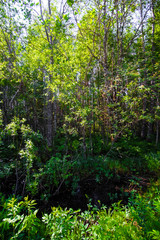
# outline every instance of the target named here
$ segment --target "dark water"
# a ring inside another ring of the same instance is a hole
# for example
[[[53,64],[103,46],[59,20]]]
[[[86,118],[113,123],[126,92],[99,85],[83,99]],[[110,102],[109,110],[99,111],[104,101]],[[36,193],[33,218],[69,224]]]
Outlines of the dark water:
[[[88,209],[88,204],[90,203],[94,206],[100,207],[103,205],[109,207],[115,202],[121,201],[123,205],[127,204],[129,198],[133,192],[139,192],[140,189],[145,189],[147,185],[147,179],[138,178],[133,176],[120,176],[118,175],[109,180],[105,178],[98,183],[94,178],[87,178],[79,182],[76,189],[74,191],[70,188],[66,188],[64,184],[58,194],[50,197],[46,203],[40,201],[38,202],[39,208],[41,212],[50,212],[52,206],[58,207],[59,206],[63,208],[71,208],[75,210],[80,209],[83,211]],[[135,182],[134,177],[136,180]]]

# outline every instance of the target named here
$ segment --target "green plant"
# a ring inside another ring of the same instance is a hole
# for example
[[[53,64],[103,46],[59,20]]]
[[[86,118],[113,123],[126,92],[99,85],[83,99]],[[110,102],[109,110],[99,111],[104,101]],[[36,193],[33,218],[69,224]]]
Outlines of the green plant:
[[[24,201],[17,202],[17,199],[13,198],[7,201],[4,207],[5,208],[7,213],[5,218],[3,218],[2,231],[2,236],[5,240],[6,238],[4,237],[8,235],[7,231],[8,232],[9,230],[10,235],[10,239],[26,239],[30,240],[34,238],[35,235],[37,235],[40,224],[40,222],[36,215],[38,211],[39,210],[35,210],[35,206],[36,204],[34,200],[28,200],[28,197],[24,197]]]
[[[94,239],[93,235],[94,235],[93,231],[93,227],[96,221],[97,216],[96,215],[92,210],[89,210],[84,212],[80,212],[80,210],[74,211],[72,209],[66,210],[68,209],[63,209],[59,207],[60,208],[52,208],[52,212],[48,215],[49,214],[45,214],[42,218],[42,220],[46,225],[46,232],[50,237],[50,239],[68,239],[79,240],[84,239],[88,240],[90,239]]]
[[[137,225],[139,224],[134,224],[129,210],[125,207],[121,207],[119,203],[113,205],[113,210],[109,209],[107,213],[106,209],[100,210],[98,213],[99,218],[98,223],[95,227],[95,234],[96,238],[95,239],[122,239],[143,239],[142,235],[141,237],[142,229]]]
[[[0,155],[2,164],[0,166],[0,177],[3,181],[7,181],[9,178],[13,179],[9,185],[12,188],[8,190],[11,191],[15,194],[20,193],[20,189],[23,189],[21,193],[23,195],[26,190],[34,196],[38,191],[38,182],[36,177],[36,173],[39,173],[39,169],[42,165],[43,147],[39,149],[38,147],[40,142],[41,144],[44,140],[41,134],[35,132],[26,124],[26,120],[15,117],[4,129],[0,134]],[[23,182],[23,187],[22,185]]]
[[[45,177],[45,182],[46,188],[48,188],[53,191],[54,188],[57,188],[58,193],[59,192],[61,185],[65,182],[73,175],[72,172],[72,168],[74,163],[67,158],[70,156],[63,156],[63,157],[56,155],[58,156],[53,157],[47,162],[44,168],[43,176]]]
[[[49,239],[53,240],[56,239],[91,240],[108,240],[113,239],[118,240],[138,240],[159,239],[160,231],[159,223],[160,217],[160,204],[159,191],[156,191],[158,182],[144,196],[138,195],[133,195],[128,206],[121,206],[121,202],[115,203],[108,210],[104,205],[99,209],[91,204],[91,199],[89,199],[88,210],[83,212],[80,210],[75,211],[72,209],[65,209],[53,207],[51,213],[43,214],[41,221],[37,216],[38,210],[34,209],[36,204],[34,200],[29,200],[27,196],[23,201],[18,202],[16,198],[9,199],[5,202],[3,195],[1,201],[3,208],[0,212],[0,218],[2,222],[0,224],[0,235],[2,240],[9,239],[15,239],[20,240],[24,239],[28,240],[35,239]]]
[[[154,236],[155,238],[160,232],[160,228],[159,224],[160,218],[160,200],[159,191],[156,191],[156,186],[152,187],[144,196],[139,195],[135,197],[130,201],[131,205],[129,205],[130,210],[133,218],[143,230],[143,236],[148,239],[152,239],[151,236],[152,236],[154,240]]]
[[[145,158],[147,162],[147,166],[149,170],[155,172],[157,174],[159,174],[160,170],[160,151],[157,151],[157,153],[150,153],[145,155]]]

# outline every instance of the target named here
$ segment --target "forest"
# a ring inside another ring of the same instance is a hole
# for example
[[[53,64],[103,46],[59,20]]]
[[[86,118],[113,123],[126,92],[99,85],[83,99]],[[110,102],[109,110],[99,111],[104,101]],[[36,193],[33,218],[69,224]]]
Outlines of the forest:
[[[13,239],[20,240],[57,240],[61,239],[82,240],[145,240],[160,239],[160,0],[0,0],[0,7],[0,239],[5,240]]]

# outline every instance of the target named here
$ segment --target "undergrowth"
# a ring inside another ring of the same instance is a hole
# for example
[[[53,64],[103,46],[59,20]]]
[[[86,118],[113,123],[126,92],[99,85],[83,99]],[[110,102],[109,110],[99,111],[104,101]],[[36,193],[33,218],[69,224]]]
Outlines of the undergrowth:
[[[99,210],[96,206],[92,206],[90,202],[88,205],[88,210],[83,212],[80,210],[75,211],[72,209],[63,209],[60,207],[52,207],[50,213],[44,213],[41,218],[37,217],[38,208],[37,210],[35,200],[30,200],[26,196],[22,202],[13,197],[10,199],[5,200],[1,195],[0,229],[0,239],[4,240],[11,239],[16,239],[18,240],[25,239],[29,240],[34,239],[64,239],[83,240],[81,239],[90,240],[95,239],[99,240],[106,239],[138,239],[136,240],[143,239],[160,239],[160,227],[159,223],[160,219],[160,206],[159,185],[158,180],[150,189],[148,192],[143,195],[131,196],[128,206],[122,206],[120,202],[113,204],[111,208],[107,209],[104,205]]]

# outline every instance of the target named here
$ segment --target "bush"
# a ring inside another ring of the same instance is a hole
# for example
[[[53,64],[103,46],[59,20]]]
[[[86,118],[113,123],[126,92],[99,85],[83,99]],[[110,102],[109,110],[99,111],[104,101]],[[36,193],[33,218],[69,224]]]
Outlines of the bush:
[[[83,240],[81,239],[90,240],[100,240],[105,239],[126,240],[130,239],[139,240],[159,239],[160,233],[160,228],[159,224],[160,216],[160,202],[159,193],[157,190],[158,185],[152,188],[150,192],[144,196],[131,197],[129,206],[121,206],[120,202],[113,204],[111,208],[107,210],[103,205],[100,209],[88,203],[88,210],[83,212],[79,210],[75,211],[72,209],[65,209],[53,207],[51,213],[42,215],[42,219],[37,217],[38,210],[34,209],[36,204],[34,200],[29,200],[27,196],[23,201],[18,202],[14,197],[8,200],[4,203],[4,198],[2,198],[3,202],[3,208],[0,213],[1,222],[0,225],[0,234],[1,239],[29,239],[27,240],[36,239],[48,239],[55,240],[62,239]]]
[[[44,141],[42,137],[39,133],[34,132],[26,123],[25,125],[25,119],[20,120],[20,119],[15,117],[11,122],[11,123],[7,125],[3,131],[1,131],[0,138],[0,157],[1,161],[0,172],[0,176],[1,182],[6,184],[8,184],[8,188],[5,187],[5,192],[9,191],[10,193],[19,194],[23,195],[26,190],[33,195],[37,193],[38,189],[38,183],[34,177],[35,173],[39,171],[39,169],[42,165],[41,155],[43,148],[38,148],[39,144],[42,144]],[[2,188],[4,184],[1,185]]]
[[[146,155],[145,154],[145,158],[147,162],[147,166],[149,170],[155,172],[157,174],[159,174],[160,172],[160,151],[156,152],[158,153],[150,153]]]

